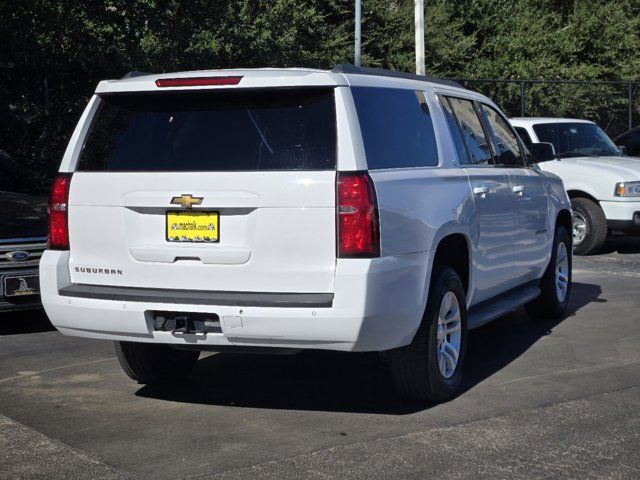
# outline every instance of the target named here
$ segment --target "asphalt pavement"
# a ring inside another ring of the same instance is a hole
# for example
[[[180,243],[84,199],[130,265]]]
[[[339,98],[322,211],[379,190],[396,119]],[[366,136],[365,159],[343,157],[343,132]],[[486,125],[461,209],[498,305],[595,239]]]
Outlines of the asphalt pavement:
[[[568,317],[554,322],[531,320],[518,311],[471,333],[463,391],[456,399],[439,405],[407,404],[394,396],[385,364],[375,354],[349,354],[330,352],[306,352],[292,356],[210,354],[201,358],[192,377],[180,385],[160,388],[137,385],[121,372],[111,343],[65,337],[54,331],[41,312],[0,315],[0,479],[109,479],[142,478],[160,479],[415,478],[589,478],[640,479],[640,238],[610,242],[602,255],[575,258],[573,296]]]

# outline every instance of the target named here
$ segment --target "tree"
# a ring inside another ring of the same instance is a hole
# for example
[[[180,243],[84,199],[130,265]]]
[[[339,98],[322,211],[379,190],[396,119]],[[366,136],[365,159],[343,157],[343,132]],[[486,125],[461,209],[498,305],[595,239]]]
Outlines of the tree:
[[[76,121],[99,79],[118,78],[130,70],[161,72],[196,69],[279,66],[329,68],[338,63],[353,61],[353,0],[189,0],[106,0],[102,1],[0,0],[0,90],[3,94],[0,110],[1,148],[10,152],[34,171],[44,185],[57,165]],[[425,34],[427,71],[430,75],[461,78],[492,78],[637,79],[639,68],[640,2],[636,0],[594,0],[590,1],[536,0],[426,0]],[[363,64],[407,71],[414,71],[413,0],[363,0]],[[594,87],[531,85],[527,86],[527,111],[531,114],[545,114],[594,118],[613,131],[623,128],[627,92],[621,87],[600,86]],[[519,86],[473,83],[513,114],[518,112]]]

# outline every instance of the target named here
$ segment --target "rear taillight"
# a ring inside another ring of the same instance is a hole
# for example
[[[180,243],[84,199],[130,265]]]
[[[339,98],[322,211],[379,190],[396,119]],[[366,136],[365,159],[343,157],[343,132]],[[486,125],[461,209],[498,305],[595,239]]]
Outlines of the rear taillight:
[[[69,188],[71,181],[72,173],[61,173],[56,176],[53,182],[48,208],[49,214],[49,248],[56,250],[69,250],[68,216],[68,208]]]
[[[368,258],[380,256],[380,240],[377,201],[373,182],[367,172],[338,172],[337,179],[337,257],[342,258]]]

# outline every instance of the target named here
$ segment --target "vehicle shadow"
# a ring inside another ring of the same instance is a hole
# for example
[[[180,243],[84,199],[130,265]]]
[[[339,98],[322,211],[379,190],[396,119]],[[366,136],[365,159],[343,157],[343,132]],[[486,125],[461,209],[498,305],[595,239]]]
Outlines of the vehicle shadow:
[[[394,393],[386,363],[376,353],[348,353],[317,351],[306,351],[292,356],[264,355],[241,355],[228,353],[212,354],[200,359],[193,375],[180,385],[160,386],[143,386],[135,394],[139,396],[184,403],[270,409],[323,411],[403,415],[418,412],[431,406],[424,403],[407,403]],[[546,321],[530,319],[522,312],[515,312],[471,332],[462,392],[467,391],[510,363],[521,355],[562,321]],[[569,316],[590,302],[607,302],[600,298],[601,290],[596,284],[574,283]]]
[[[607,303],[606,299],[600,297],[602,290],[599,285],[585,283],[573,282],[571,298],[566,318],[554,320],[534,319],[530,318],[523,309],[519,309],[484,326],[470,332],[465,375],[461,390],[462,394],[503,368],[521,355],[541,338],[550,334],[554,328],[567,318],[575,315],[581,308],[590,303]]]
[[[55,329],[42,308],[33,310],[25,310],[5,312],[0,312],[0,336],[34,333],[51,331]]]
[[[599,254],[617,253],[622,254],[636,254],[640,253],[640,236],[615,236],[608,239]]]

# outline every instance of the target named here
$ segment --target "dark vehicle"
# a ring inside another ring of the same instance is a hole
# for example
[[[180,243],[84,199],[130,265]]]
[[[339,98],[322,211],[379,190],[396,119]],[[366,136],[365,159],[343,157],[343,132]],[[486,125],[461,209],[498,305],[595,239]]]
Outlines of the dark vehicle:
[[[30,179],[28,174],[5,152],[0,149],[0,312],[13,310],[39,308],[40,304],[38,269],[39,260],[46,245],[48,231],[47,222],[47,194],[39,189]]]
[[[616,145],[625,147],[627,155],[636,157],[640,156],[640,127],[636,127],[616,137],[614,141]]]

